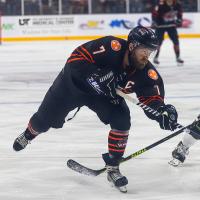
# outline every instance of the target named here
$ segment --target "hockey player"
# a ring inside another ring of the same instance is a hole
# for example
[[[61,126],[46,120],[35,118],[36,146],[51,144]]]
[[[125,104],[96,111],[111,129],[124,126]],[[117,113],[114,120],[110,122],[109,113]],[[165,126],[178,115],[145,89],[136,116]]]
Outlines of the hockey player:
[[[171,164],[173,166],[178,166],[182,164],[185,161],[186,157],[189,153],[189,148],[195,144],[198,139],[199,141],[200,137],[200,124],[199,119],[200,121],[200,115],[196,124],[194,122],[191,126],[190,129],[191,129],[196,133],[189,132],[184,134],[182,141],[179,142],[177,146],[172,152],[172,155],[173,159],[168,163]]]
[[[126,186],[128,182],[127,178],[119,171],[119,164],[125,150],[129,134],[129,130],[131,125],[130,112],[125,100],[116,94],[116,88],[120,87],[123,92],[127,93],[131,93],[135,92],[139,100],[162,113],[159,118],[146,112],[146,115],[151,119],[157,121],[162,129],[171,130],[175,129],[178,115],[174,106],[164,103],[164,85],[161,77],[153,65],[149,62],[148,58],[158,47],[158,41],[154,32],[150,29],[139,26],[130,31],[127,41],[113,36],[108,36],[90,41],[76,48],[68,59],[66,64],[53,83],[47,92],[37,112],[31,117],[26,130],[15,139],[13,146],[15,151],[19,151],[25,148],[29,142],[42,133],[48,131],[49,128],[62,128],[66,118],[69,112],[78,107],[86,106],[90,109],[94,111],[102,122],[110,125],[111,129],[108,135],[108,152],[102,155],[104,161],[107,169],[107,179],[111,182],[122,192],[126,192]]]
[[[156,5],[152,12],[152,28],[155,28],[155,32],[159,40],[160,46],[155,56],[153,61],[156,65],[160,63],[158,59],[159,54],[160,52],[160,48],[164,39],[164,35],[166,31],[167,32],[169,36],[169,37],[172,41],[174,46],[175,56],[176,54],[176,60],[178,64],[183,64],[184,62],[180,57],[180,53],[179,40],[177,31],[177,27],[181,27],[182,25],[182,7],[180,3],[178,1],[174,0],[159,0],[159,1],[158,5]]]

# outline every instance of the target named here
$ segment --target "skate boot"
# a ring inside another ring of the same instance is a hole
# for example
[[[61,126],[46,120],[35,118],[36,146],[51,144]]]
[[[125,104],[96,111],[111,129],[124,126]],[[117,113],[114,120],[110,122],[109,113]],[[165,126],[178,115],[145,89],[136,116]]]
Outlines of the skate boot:
[[[177,56],[176,61],[178,65],[178,66],[182,66],[184,63],[184,62],[179,56],[178,58]]]
[[[107,176],[107,180],[121,192],[126,193],[127,191],[126,184],[127,186],[128,182],[127,178],[120,173],[119,166],[119,160],[118,160],[111,158],[110,157],[108,153],[102,155],[103,159],[104,160],[106,164]]]
[[[157,57],[154,57],[153,61],[154,63],[155,64],[159,65],[160,63]]]
[[[186,157],[189,153],[189,148],[187,148],[187,147],[183,145],[182,140],[172,152],[172,157],[174,158],[170,161],[169,162],[170,165],[174,166],[178,166],[184,162]]]
[[[31,140],[35,138],[37,136],[32,135],[27,128],[26,131],[19,135],[15,140],[13,145],[13,149],[16,151],[19,151],[23,149],[28,145],[26,144],[29,144]]]

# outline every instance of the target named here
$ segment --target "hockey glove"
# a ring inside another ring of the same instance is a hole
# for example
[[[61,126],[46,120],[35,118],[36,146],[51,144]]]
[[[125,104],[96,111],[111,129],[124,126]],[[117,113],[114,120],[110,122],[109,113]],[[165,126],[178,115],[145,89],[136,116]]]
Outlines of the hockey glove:
[[[116,98],[115,82],[114,74],[112,70],[106,69],[98,69],[97,71],[93,73],[88,76],[87,81],[92,88],[94,92],[95,93],[97,94],[106,96],[110,98]]]
[[[176,129],[177,127],[177,122],[178,114],[174,106],[169,104],[165,105],[163,105],[159,107],[157,111],[160,112],[161,115],[158,117],[157,121],[159,122],[160,128],[166,130],[170,130],[172,131]]]
[[[197,134],[193,134],[191,133],[192,136],[197,139],[200,139],[200,114],[197,119],[198,120],[196,120],[191,124],[189,128]]]

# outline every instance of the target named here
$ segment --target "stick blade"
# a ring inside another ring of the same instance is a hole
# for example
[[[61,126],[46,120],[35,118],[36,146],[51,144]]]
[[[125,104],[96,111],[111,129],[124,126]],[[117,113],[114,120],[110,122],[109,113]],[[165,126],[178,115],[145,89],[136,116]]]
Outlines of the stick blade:
[[[75,161],[71,159],[70,158],[67,162],[67,166],[71,169],[81,174],[89,176],[97,176],[105,171],[105,168],[98,170],[94,170],[86,167]]]

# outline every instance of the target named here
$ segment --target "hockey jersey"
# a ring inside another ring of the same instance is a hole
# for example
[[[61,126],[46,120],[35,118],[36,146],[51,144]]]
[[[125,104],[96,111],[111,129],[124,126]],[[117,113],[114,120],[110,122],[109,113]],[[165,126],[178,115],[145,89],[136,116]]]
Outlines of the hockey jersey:
[[[160,106],[164,101],[164,85],[161,76],[155,68],[150,61],[148,62],[143,70],[136,70],[129,73],[126,69],[123,68],[123,62],[125,53],[127,49],[127,41],[113,36],[107,36],[94,40],[90,41],[76,48],[72,53],[68,59],[66,67],[69,67],[71,70],[71,75],[74,81],[78,88],[84,91],[89,94],[92,89],[88,90],[89,86],[86,80],[88,76],[92,73],[98,73],[98,70],[105,70],[112,71],[114,75],[115,86],[120,87],[123,92],[128,93],[135,93],[140,101],[151,106],[156,107]]]
[[[173,1],[173,3],[170,7],[164,0],[160,0],[158,5],[156,5],[152,11],[152,19],[153,23],[154,23],[159,26],[160,25],[175,25],[177,20],[182,21],[182,7],[180,3],[176,1]]]

